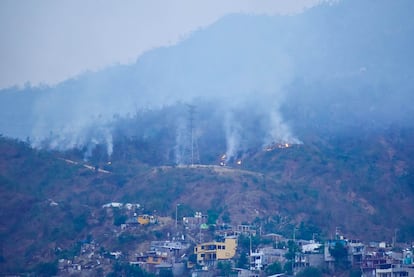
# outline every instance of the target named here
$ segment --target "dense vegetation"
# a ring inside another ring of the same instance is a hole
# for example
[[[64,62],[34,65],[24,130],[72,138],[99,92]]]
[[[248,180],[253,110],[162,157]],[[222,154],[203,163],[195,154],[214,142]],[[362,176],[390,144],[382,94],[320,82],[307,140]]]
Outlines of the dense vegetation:
[[[113,201],[140,203],[148,213],[156,210],[158,214],[174,217],[175,204],[181,203],[180,216],[190,215],[195,211],[202,211],[209,215],[209,220],[233,224],[250,222],[261,224],[263,232],[279,232],[289,237],[296,226],[296,237],[309,239],[315,234],[320,237],[329,237],[337,227],[350,236],[368,240],[389,240],[398,227],[398,241],[412,240],[414,227],[409,219],[414,212],[413,197],[413,179],[414,131],[409,129],[400,129],[395,127],[378,134],[346,138],[332,137],[328,139],[315,138],[304,140],[304,144],[268,152],[260,150],[251,151],[240,167],[189,167],[161,166],[158,154],[144,155],[151,148],[141,147],[143,142],[133,138],[116,140],[110,166],[106,162],[103,148],[96,148],[91,160],[96,167],[106,168],[110,173],[99,172],[83,167],[82,153],[74,151],[63,153],[34,150],[25,143],[2,137],[0,141],[1,219],[2,250],[1,261],[3,270],[12,269],[53,270],[54,259],[76,253],[77,242],[92,236],[99,237],[104,231],[103,225],[107,216],[100,207],[105,203]],[[140,240],[160,238],[161,233],[141,234]],[[126,218],[113,213],[111,224],[121,224]],[[220,151],[212,148],[202,150],[212,156]],[[67,163],[62,158],[70,158],[80,164]],[[117,243],[137,238],[121,237]]]

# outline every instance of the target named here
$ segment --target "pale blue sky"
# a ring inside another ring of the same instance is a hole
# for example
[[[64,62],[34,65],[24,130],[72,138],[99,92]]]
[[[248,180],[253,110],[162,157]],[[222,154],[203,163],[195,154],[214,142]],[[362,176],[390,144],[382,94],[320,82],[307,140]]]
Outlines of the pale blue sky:
[[[175,44],[195,30],[208,26],[223,16],[233,13],[271,14],[294,14],[328,0],[266,0],[262,1],[246,0],[234,0],[222,1],[218,0],[198,1],[189,0],[173,1],[154,0],[150,1],[131,1],[65,0],[61,1],[51,0],[0,0],[0,89],[15,85],[21,85],[28,81],[33,85],[41,83],[54,84],[89,70],[98,70],[117,63],[125,64],[133,62],[145,51],[157,47]]]

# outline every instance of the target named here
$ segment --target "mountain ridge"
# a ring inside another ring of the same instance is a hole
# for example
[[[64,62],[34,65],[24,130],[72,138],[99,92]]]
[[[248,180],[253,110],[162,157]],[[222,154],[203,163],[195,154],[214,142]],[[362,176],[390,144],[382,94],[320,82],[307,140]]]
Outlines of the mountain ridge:
[[[155,211],[161,216],[173,216],[175,204],[181,203],[184,214],[199,211],[216,215],[219,222],[234,224],[262,222],[263,232],[276,232],[288,235],[295,226],[305,226],[322,237],[329,238],[337,226],[347,236],[368,240],[387,240],[394,234],[395,228],[399,228],[399,241],[407,241],[414,238],[410,218],[414,210],[412,160],[414,131],[396,128],[376,137],[337,139],[306,141],[301,145],[269,151],[258,150],[245,157],[240,168],[221,167],[214,163],[206,166],[160,166],[148,165],[136,158],[128,161],[113,157],[111,166],[106,164],[106,159],[90,161],[93,169],[82,167],[82,155],[70,153],[48,152],[30,149],[25,143],[1,138],[0,149],[3,154],[0,159],[2,227],[3,266],[21,266],[25,263],[33,264],[55,257],[50,252],[54,247],[69,248],[89,234],[105,245],[102,235],[106,226],[99,220],[103,204],[110,202],[140,203],[148,213]],[[66,163],[61,156],[77,160],[80,164]],[[93,167],[104,168],[112,173],[98,173]],[[14,248],[14,242],[20,240],[20,247]],[[114,154],[119,151],[115,143]]]
[[[207,28],[197,31],[176,45],[152,50],[143,55],[134,64],[115,66],[98,72],[85,74],[52,87],[28,87],[22,90],[7,90],[0,92],[2,117],[0,131],[5,135],[23,139],[30,138],[32,145],[43,147],[42,142],[54,135],[56,142],[51,147],[78,147],[93,145],[93,139],[110,144],[110,134],[114,116],[128,117],[142,110],[157,109],[180,102],[196,104],[200,97],[209,102],[214,97],[216,112],[225,114],[232,110],[251,108],[252,103],[263,112],[262,117],[267,117],[266,113],[277,113],[281,123],[289,123],[294,135],[310,128],[319,132],[317,124],[322,124],[325,129],[338,129],[341,125],[363,128],[388,126],[394,122],[408,124],[414,112],[411,106],[413,86],[411,80],[413,76],[411,53],[414,22],[407,11],[412,4],[410,1],[381,1],[373,5],[368,1],[344,1],[331,5],[321,5],[297,15],[281,16],[228,15]],[[241,124],[230,118],[231,124]],[[362,126],[354,126],[357,121]]]

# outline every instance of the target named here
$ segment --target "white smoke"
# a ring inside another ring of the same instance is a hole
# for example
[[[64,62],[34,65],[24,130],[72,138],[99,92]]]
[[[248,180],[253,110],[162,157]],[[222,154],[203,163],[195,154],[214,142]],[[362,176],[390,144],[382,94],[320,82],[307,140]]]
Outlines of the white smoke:
[[[237,155],[237,153],[240,149],[240,137],[241,127],[237,121],[235,121],[233,117],[234,115],[229,112],[228,112],[225,119],[224,126],[225,130],[226,146],[226,158],[225,162],[227,163]]]
[[[107,149],[107,156],[110,158],[113,152],[113,139],[111,130],[110,130],[107,128],[105,128],[104,131],[105,144]]]
[[[265,148],[268,146],[276,144],[303,144],[293,133],[289,125],[284,120],[279,110],[281,99],[276,97],[272,102],[267,98],[263,101],[252,98],[248,98],[245,104],[238,104],[238,109],[226,107],[232,111],[226,111],[223,125],[226,143],[226,156],[225,163],[233,162],[237,159],[243,158],[249,150],[256,149],[259,147]]]
[[[286,17],[231,15],[206,28],[193,33],[175,45],[154,50],[142,55],[136,63],[123,66],[114,66],[98,72],[83,74],[76,79],[69,80],[54,87],[26,88],[13,94],[0,92],[0,133],[9,136],[17,136],[24,141],[28,136],[34,147],[46,147],[62,150],[78,147],[92,147],[97,143],[108,144],[107,152],[112,153],[112,143],[110,123],[114,114],[124,117],[139,110],[173,105],[179,101],[192,103],[194,99],[202,98],[215,103],[210,109],[216,109],[216,104],[240,107],[240,103],[244,104],[245,114],[260,111],[257,129],[237,112],[224,129],[229,156],[249,148],[256,136],[260,141],[256,145],[276,143],[301,143],[283,117],[280,107],[287,91],[299,96],[290,98],[290,107],[308,106],[314,115],[308,122],[315,125],[321,119],[331,122],[345,123],[342,129],[360,119],[380,127],[395,121],[410,126],[412,115],[411,101],[402,101],[412,98],[411,73],[407,75],[411,66],[406,54],[412,52],[405,40],[410,34],[409,27],[392,34],[392,39],[384,39],[383,28],[376,29],[371,26],[383,26],[379,19],[393,15],[395,20],[386,21],[390,29],[405,26],[400,21],[412,22],[404,3],[390,5],[386,0],[377,5],[368,2],[344,1],[331,15],[328,7],[308,13]],[[326,118],[331,110],[324,107],[336,107],[335,103],[342,104],[335,118]],[[363,45],[379,46],[368,56]],[[175,152],[177,162],[183,162],[183,149]],[[358,12],[359,16],[342,16],[351,8]],[[321,24],[321,16],[331,19],[336,24]],[[400,96],[391,95],[380,88],[387,86]],[[308,112],[300,112],[290,118],[306,118]],[[295,126],[308,128],[307,122],[301,120]],[[182,145],[184,138],[177,134],[177,144]],[[356,95],[358,91],[368,89],[371,93]],[[260,99],[260,106],[253,101],[245,103],[253,99]],[[348,92],[355,97],[350,98],[342,93]],[[361,68],[369,68],[364,73],[357,70]],[[396,45],[400,47],[402,51],[394,51]],[[364,11],[372,6],[369,15]],[[356,26],[362,32],[353,32]],[[366,111],[366,106],[376,108]],[[336,38],[336,43],[332,45],[332,38]],[[264,105],[268,102],[277,106]],[[362,41],[358,45],[352,41]]]
[[[187,160],[185,156],[186,154],[186,150],[188,142],[188,138],[187,133],[188,133],[187,128],[185,121],[181,118],[179,118],[177,124],[176,133],[175,150],[174,148],[175,156],[175,164],[180,165],[182,165],[187,164]]]
[[[264,146],[269,145],[274,143],[281,144],[302,144],[302,142],[292,134],[290,127],[284,122],[282,117],[279,111],[274,110],[269,113],[269,121],[268,134],[264,142]]]
[[[239,154],[252,146],[252,140],[263,140],[264,132],[257,134],[251,121],[247,127],[245,121],[251,112],[259,112],[259,120],[266,122],[263,118],[269,109],[269,102],[280,102],[284,93],[283,87],[289,84],[293,78],[293,62],[282,46],[266,38],[273,37],[274,28],[265,21],[260,20],[244,32],[235,32],[241,22],[250,22],[251,18],[235,18],[235,20],[224,20],[223,25],[213,26],[211,30],[199,31],[179,45],[163,49],[157,49],[141,57],[134,66],[115,67],[96,73],[90,73],[47,90],[36,99],[33,111],[35,123],[29,135],[34,147],[38,147],[65,150],[73,148],[88,148],[86,156],[90,155],[95,145],[106,145],[108,157],[112,154],[113,149],[112,126],[115,114],[122,118],[139,110],[161,109],[180,102],[192,103],[199,99],[217,103],[225,117],[223,124],[226,141],[226,152],[228,159],[237,158]],[[174,152],[176,164],[188,164],[188,126],[183,122],[178,122]],[[280,116],[268,127],[269,136],[268,140],[293,140],[291,132],[282,120]]]
[[[99,144],[105,145],[108,158],[111,157],[113,150],[112,123],[110,120],[104,120],[101,118],[92,118],[81,120],[68,121],[61,127],[59,123],[59,119],[55,120],[50,118],[39,117],[32,131],[31,146],[35,148],[43,148],[64,151],[69,149],[78,148],[78,149],[85,148],[84,159],[87,160],[90,158],[95,147]]]

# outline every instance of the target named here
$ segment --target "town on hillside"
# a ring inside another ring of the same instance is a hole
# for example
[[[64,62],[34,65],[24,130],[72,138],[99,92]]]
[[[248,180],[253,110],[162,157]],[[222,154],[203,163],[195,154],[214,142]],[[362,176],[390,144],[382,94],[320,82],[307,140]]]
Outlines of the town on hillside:
[[[58,262],[57,276],[190,276],[194,277],[227,276],[253,277],[270,276],[347,276],[380,277],[414,276],[413,243],[397,241],[398,229],[390,242],[363,242],[357,239],[349,239],[342,235],[339,229],[335,230],[334,235],[329,239],[321,240],[317,234],[313,234],[313,239],[305,240],[296,237],[296,229],[292,229],[292,237],[285,237],[277,233],[264,233],[260,225],[251,223],[233,225],[220,222],[213,222],[204,212],[195,212],[193,216],[187,217],[180,216],[180,204],[176,204],[176,208],[171,216],[161,216],[156,213],[144,213],[143,207],[139,204],[113,202],[102,205],[102,210],[112,222],[103,234],[95,235],[91,234],[85,240],[78,242],[75,250],[71,252],[64,249],[56,249],[62,253]],[[114,241],[109,246],[105,241]],[[151,240],[155,236],[158,240]]]

